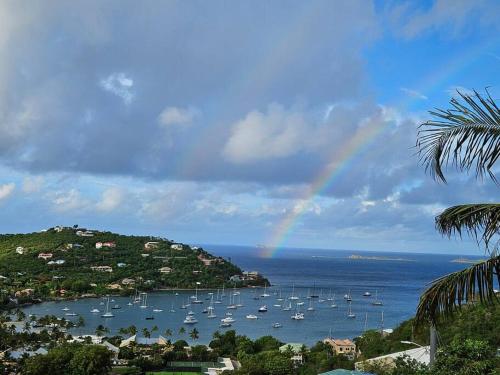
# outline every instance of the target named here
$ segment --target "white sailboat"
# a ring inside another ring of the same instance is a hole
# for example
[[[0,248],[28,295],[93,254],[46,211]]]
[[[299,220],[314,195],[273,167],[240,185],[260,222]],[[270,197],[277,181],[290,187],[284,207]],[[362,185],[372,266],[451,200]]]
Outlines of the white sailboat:
[[[349,310],[347,316],[347,318],[352,319],[353,319],[357,316],[352,312],[351,306],[352,304],[350,300],[349,303]]]
[[[295,286],[293,283],[292,292],[292,293],[290,297],[289,296],[289,300],[297,300],[300,298],[297,296],[295,296]]]
[[[197,282],[196,283],[195,295],[193,301],[190,303],[197,304],[203,304],[203,301],[201,300],[199,300],[198,295],[198,285],[201,283]]]
[[[143,292],[145,293],[141,293],[141,303],[140,308],[145,308],[149,307],[147,305],[147,293]]]
[[[215,309],[213,303],[214,305],[213,293],[211,296],[211,302],[209,307],[208,308],[208,313],[207,318],[213,319],[211,318],[216,318]]]
[[[266,297],[268,297],[271,295],[267,293],[267,284],[265,284],[264,289],[264,293],[260,296],[264,298]]]
[[[331,301],[332,301],[331,305],[329,306],[332,308],[337,308],[337,305],[335,301],[335,293],[334,293]]]
[[[192,314],[188,314],[185,318],[183,322],[185,323],[183,324],[194,324],[198,323],[198,321]]]
[[[377,306],[381,306],[383,305],[382,301],[378,299],[378,290],[376,290],[375,300],[372,303],[372,305]]]
[[[106,304],[106,308],[105,313],[100,317],[107,318],[113,318],[114,316],[110,310],[109,308],[109,304],[110,300],[108,296]]]
[[[309,301],[309,308],[308,306],[307,311],[313,311],[315,310],[313,304],[313,300],[312,297]]]
[[[292,307],[291,302],[289,302],[289,304],[283,308],[283,311],[290,311]]]

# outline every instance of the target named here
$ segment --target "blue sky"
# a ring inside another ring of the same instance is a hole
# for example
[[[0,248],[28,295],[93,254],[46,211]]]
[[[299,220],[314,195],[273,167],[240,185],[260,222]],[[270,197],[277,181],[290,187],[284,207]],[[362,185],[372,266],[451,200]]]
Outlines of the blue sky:
[[[457,88],[464,91],[489,87],[494,98],[500,95],[500,35],[496,16],[500,11],[497,1],[462,1],[442,0],[422,2],[361,1],[278,1],[262,2],[144,1],[0,3],[0,232],[33,231],[59,224],[84,226],[126,233],[162,235],[186,243],[250,244],[276,243],[282,246],[482,254],[473,241],[443,240],[434,230],[434,216],[451,204],[498,199],[498,189],[490,182],[451,173],[448,185],[437,184],[427,175],[414,154],[416,127],[428,118],[427,109],[445,107]],[[314,188],[319,176],[330,170],[335,171],[324,189]],[[383,130],[373,137],[363,134],[373,126]],[[279,234],[291,216],[294,223]]]

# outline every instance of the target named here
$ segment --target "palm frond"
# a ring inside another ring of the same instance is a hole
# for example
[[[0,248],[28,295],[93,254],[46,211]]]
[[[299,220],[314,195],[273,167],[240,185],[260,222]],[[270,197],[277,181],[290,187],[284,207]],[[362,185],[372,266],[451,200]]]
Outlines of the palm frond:
[[[446,182],[443,169],[447,168],[450,163],[462,172],[475,168],[477,177],[482,178],[486,172],[494,182],[498,182],[492,168],[500,156],[500,110],[487,90],[485,98],[475,91],[473,95],[466,95],[458,91],[460,99],[452,98],[450,102],[452,108],[447,110],[439,109],[428,112],[436,118],[420,125],[416,145],[422,163],[434,179]]]
[[[499,300],[494,291],[495,285],[499,284],[500,261],[500,257],[496,256],[465,269],[439,278],[432,282],[431,286],[423,293],[420,299],[416,314],[416,321],[417,325],[427,322],[436,323],[440,317],[445,317],[450,315],[465,304],[478,302],[482,304],[493,304]]]
[[[436,228],[440,233],[449,237],[454,234],[462,236],[463,231],[476,238],[478,242],[483,241],[488,250],[492,239],[500,234],[500,203],[494,203],[492,204],[471,204],[459,205],[448,208],[436,217]],[[498,247],[498,239],[492,248],[494,253]]]

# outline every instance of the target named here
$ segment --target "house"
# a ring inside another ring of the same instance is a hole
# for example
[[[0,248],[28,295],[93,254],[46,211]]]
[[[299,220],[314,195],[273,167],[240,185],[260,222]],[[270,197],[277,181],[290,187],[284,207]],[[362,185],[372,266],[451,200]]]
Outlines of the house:
[[[43,259],[45,260],[50,259],[54,256],[53,255],[52,253],[40,253],[38,256],[39,259]]]
[[[354,358],[354,357],[356,353],[356,346],[351,340],[347,339],[339,339],[327,338],[323,340],[323,343],[330,345],[337,355],[341,354],[345,355],[349,358]]]
[[[61,259],[57,260],[54,262],[58,265],[63,265],[65,262],[65,260]]]
[[[119,262],[121,263],[117,263],[117,267],[122,268],[127,266],[127,264],[125,263],[123,263]]]
[[[430,362],[430,346],[424,346],[412,349],[411,349],[382,356],[369,359],[355,363],[355,369],[358,370],[363,371],[366,364],[377,365],[383,368],[391,369],[395,367],[395,360],[400,357],[407,356],[411,359],[416,361],[427,366]]]
[[[96,242],[95,247],[96,249],[100,249],[104,247],[111,248],[115,248],[116,246],[117,245],[113,242]]]
[[[26,289],[25,289],[18,291],[15,292],[15,297],[28,296],[32,296],[34,293],[35,292],[34,289],[28,288]]]
[[[2,275],[0,275],[0,281],[6,281],[8,278]]]
[[[20,247],[17,247],[15,251],[16,251],[17,254],[23,255],[25,251],[24,247],[18,246]]]
[[[168,344],[168,340],[162,336],[161,335],[157,338],[148,338],[142,337],[140,338],[136,336],[138,335],[134,335],[124,340],[123,339],[119,346],[120,348],[123,347],[127,347],[134,343],[142,345],[150,345],[157,344],[161,346],[167,346]]]
[[[95,234],[91,231],[85,230],[78,230],[77,232],[76,230],[76,235],[82,237],[93,237],[94,235]]]
[[[326,372],[318,374],[321,375],[375,375],[375,374],[364,372],[357,371],[353,370],[337,369],[335,370],[328,371]]]
[[[101,272],[113,272],[113,271],[112,267],[108,266],[91,266],[91,270]]]
[[[157,270],[159,271],[159,272],[164,274],[168,274],[172,272],[172,269],[169,267],[163,267]]]
[[[22,349],[9,351],[9,357],[15,360],[19,360],[27,356],[27,357],[31,357],[37,355],[44,355],[49,354],[47,350],[43,348],[40,348],[34,351],[28,350],[27,350],[23,348]]]
[[[230,277],[229,281],[235,282],[239,282],[243,281],[243,280],[240,275],[234,275]]]
[[[142,253],[141,256],[145,258],[145,257],[149,257],[151,255],[147,253]]]
[[[220,357],[219,362],[221,366],[219,367],[208,367],[206,372],[205,373],[205,374],[212,375],[217,375],[221,374],[225,371],[233,371],[238,369],[242,366],[241,365],[238,361],[234,361],[229,358],[221,358]]]
[[[175,244],[171,244],[170,248],[174,250],[183,250],[183,246],[182,244],[174,243]]]
[[[196,257],[206,266],[211,266],[215,261],[216,263],[216,259],[210,259],[206,258],[201,254],[200,254]]]
[[[107,289],[116,290],[120,290],[122,289],[121,285],[116,283],[112,283],[107,285]]]
[[[159,242],[157,241],[149,241],[151,242],[146,242],[144,245],[144,249],[147,250],[155,249],[158,248]]]
[[[260,278],[260,276],[259,272],[255,271],[246,271],[242,273],[244,274],[243,275],[246,279],[251,280],[255,280],[259,278]]]
[[[124,278],[121,282],[122,285],[133,285],[135,284],[135,280],[131,278]]]
[[[300,343],[287,343],[289,344],[282,345],[279,349],[280,353],[285,353],[290,350],[293,354],[291,358],[292,362],[296,363],[297,364],[302,364],[303,362],[302,347],[303,349],[304,344]]]
[[[54,231],[57,232],[62,232],[64,228],[61,226],[56,226],[55,228],[54,226]]]

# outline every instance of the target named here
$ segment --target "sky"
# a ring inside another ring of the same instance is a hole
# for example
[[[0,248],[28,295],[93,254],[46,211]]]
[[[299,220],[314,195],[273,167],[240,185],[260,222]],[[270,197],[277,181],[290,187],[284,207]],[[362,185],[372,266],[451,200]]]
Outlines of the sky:
[[[471,175],[449,172],[447,185],[435,182],[420,165],[414,149],[418,125],[431,118],[427,111],[437,107],[446,108],[458,89],[465,93],[488,88],[494,98],[500,96],[500,2],[483,0],[385,1],[156,1],[32,1],[28,2],[0,1],[0,233],[30,232],[57,225],[75,225],[130,234],[158,235],[186,243],[255,245],[264,244],[274,248],[291,247],[484,254],[472,239],[443,239],[434,229],[434,217],[449,205],[498,200],[499,189],[490,180],[478,181]]]

